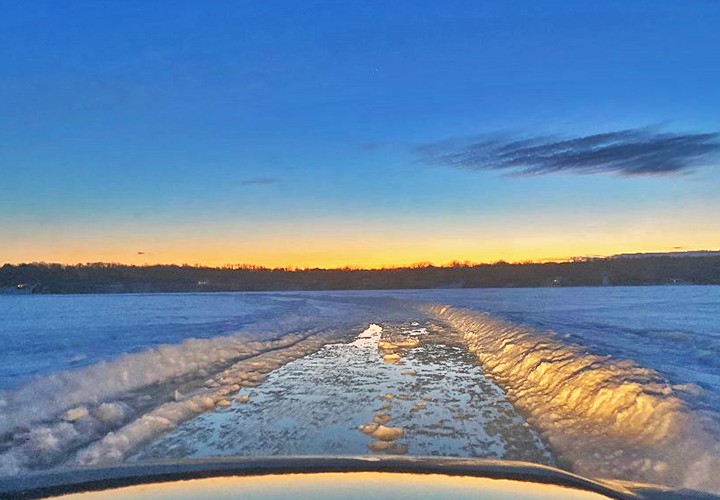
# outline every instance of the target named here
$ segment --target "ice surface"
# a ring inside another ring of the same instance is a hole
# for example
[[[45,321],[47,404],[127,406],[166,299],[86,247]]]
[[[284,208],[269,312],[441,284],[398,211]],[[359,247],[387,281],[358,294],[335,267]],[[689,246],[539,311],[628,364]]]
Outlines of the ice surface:
[[[14,389],[0,392],[0,475],[71,463],[93,463],[119,459],[139,445],[189,418],[212,408],[237,386],[257,386],[266,377],[265,373],[291,360],[317,349],[360,319],[367,321],[367,309],[361,306],[349,307],[339,304],[332,308],[315,305],[304,300],[285,299],[275,308],[277,316],[271,318],[261,315],[259,320],[232,334],[203,339],[187,339],[176,345],[162,345],[139,353],[127,354],[74,371],[63,371],[31,380]]]
[[[334,395],[325,354],[349,345],[322,347],[328,343],[357,342],[371,350],[376,363],[347,368],[353,374],[372,368],[375,406],[359,412],[355,399],[343,407],[341,394],[336,398],[338,418],[350,419],[337,432],[350,438],[349,452],[469,455],[507,456],[518,445],[508,436],[521,435],[520,428],[539,433],[563,466],[588,475],[652,481],[718,491],[718,414],[720,407],[720,287],[666,287],[274,293],[256,294],[171,294],[124,296],[0,296],[0,436],[0,472],[7,474],[65,465],[119,461],[187,428],[185,450],[217,450],[199,438],[218,431],[215,422],[225,417],[227,433],[240,421],[253,429],[265,407],[288,416],[302,415],[302,399],[323,387]],[[429,376],[440,386],[446,383],[480,395],[437,404],[443,391],[416,398]],[[404,436],[391,441],[375,440],[357,429],[364,425],[404,429]],[[482,413],[489,408],[505,408],[520,420],[508,419],[498,441],[486,423],[500,417]],[[421,339],[435,333],[428,328],[428,320],[461,343],[429,346]],[[258,450],[251,438],[237,452]],[[310,436],[305,443],[322,443],[321,438]],[[296,365],[304,375],[290,378]],[[394,363],[383,362],[380,355],[389,355]],[[353,340],[366,327],[366,338]],[[320,427],[318,436],[333,426]],[[307,375],[317,368],[317,378]]]
[[[370,349],[377,348],[382,334],[382,327],[375,324],[371,324],[350,344],[351,346],[366,349]]]
[[[486,373],[504,389],[517,408],[529,416],[528,421],[542,432],[553,448],[576,472],[603,477],[631,477],[637,480],[716,491],[720,491],[720,477],[714,471],[720,470],[720,427],[715,416],[693,411],[688,401],[686,387],[672,385],[659,373],[631,362],[588,353],[579,346],[559,340],[552,335],[467,310],[438,305],[429,307],[430,311],[461,333],[471,352],[475,353]]]
[[[471,355],[459,345],[448,345],[447,332],[425,333],[423,341],[403,350],[400,364],[388,364],[381,361],[377,345],[358,344],[357,339],[367,339],[381,332],[389,340],[397,340],[416,330],[409,324],[382,323],[382,328],[372,326],[351,343],[327,345],[316,353],[292,362],[271,373],[263,384],[249,392],[246,399],[232,401],[228,408],[190,420],[162,438],[147,445],[134,459],[173,457],[260,456],[310,454],[353,455],[368,453],[504,458],[553,463],[551,456],[538,436],[506,399],[499,387],[485,378]]]

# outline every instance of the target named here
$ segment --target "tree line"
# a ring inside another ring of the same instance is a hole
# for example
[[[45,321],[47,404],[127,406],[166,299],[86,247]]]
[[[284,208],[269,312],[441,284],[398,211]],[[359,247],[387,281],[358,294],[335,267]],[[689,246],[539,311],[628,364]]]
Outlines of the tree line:
[[[127,293],[312,290],[401,289],[513,287],[645,285],[688,284],[720,284],[720,255],[697,257],[592,258],[565,262],[540,262],[476,264],[456,262],[445,266],[422,264],[404,267],[373,269],[342,268],[332,269],[313,268],[309,269],[277,268],[243,265],[212,267],[184,265],[157,265],[139,266],[110,263],[94,263],[70,265],[39,263],[0,266],[0,290],[9,293],[20,289],[34,293]]]

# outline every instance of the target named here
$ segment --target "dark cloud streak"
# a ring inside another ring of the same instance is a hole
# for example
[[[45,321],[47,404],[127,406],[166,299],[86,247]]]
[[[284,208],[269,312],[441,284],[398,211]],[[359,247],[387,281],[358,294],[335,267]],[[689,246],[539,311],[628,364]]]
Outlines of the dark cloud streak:
[[[507,133],[449,140],[417,147],[415,151],[423,163],[468,170],[493,170],[516,176],[544,175],[558,173],[587,174],[609,173],[625,177],[678,174],[717,162],[720,151],[720,133],[686,134],[655,132],[648,129],[631,129],[594,135],[563,139],[552,136],[522,137]]]

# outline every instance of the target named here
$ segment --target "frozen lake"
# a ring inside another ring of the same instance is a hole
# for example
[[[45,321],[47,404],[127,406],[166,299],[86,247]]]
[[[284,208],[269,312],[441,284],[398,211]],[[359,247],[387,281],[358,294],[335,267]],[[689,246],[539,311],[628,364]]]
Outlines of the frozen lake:
[[[275,447],[275,454],[383,452],[507,458],[552,462],[585,474],[678,484],[718,491],[716,472],[720,455],[717,426],[720,409],[720,287],[634,287],[187,294],[49,296],[0,296],[0,471],[6,474],[65,465],[157,457],[272,454],[267,441],[286,443]],[[433,325],[438,330],[411,349],[398,348],[398,363],[385,363],[378,348],[363,353],[349,348],[354,338],[373,322],[389,337],[412,324]],[[376,417],[404,431],[401,438],[373,440],[370,426]],[[388,406],[378,398],[389,392],[398,397]],[[371,394],[362,390],[363,377],[370,379]],[[295,418],[272,420],[284,410]]]

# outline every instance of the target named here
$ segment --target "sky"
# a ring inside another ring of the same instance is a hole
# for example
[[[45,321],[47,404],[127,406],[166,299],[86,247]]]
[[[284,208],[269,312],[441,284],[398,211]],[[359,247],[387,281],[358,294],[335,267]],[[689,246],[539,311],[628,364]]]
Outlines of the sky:
[[[70,2],[0,2],[0,263],[59,262],[185,263],[207,265],[242,263],[270,266],[373,267],[456,260],[478,262],[537,260],[630,252],[720,249],[720,1],[703,1],[375,1],[147,1]]]

